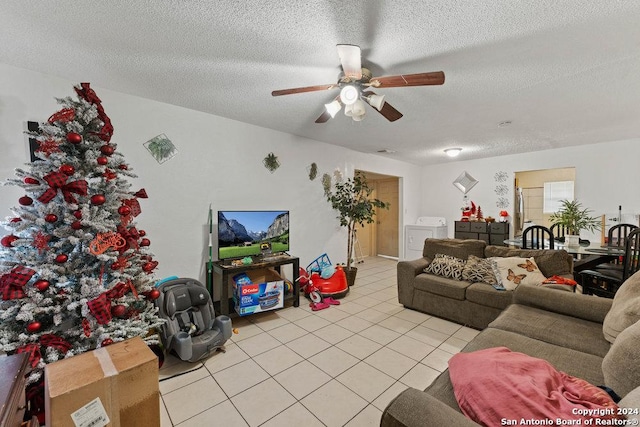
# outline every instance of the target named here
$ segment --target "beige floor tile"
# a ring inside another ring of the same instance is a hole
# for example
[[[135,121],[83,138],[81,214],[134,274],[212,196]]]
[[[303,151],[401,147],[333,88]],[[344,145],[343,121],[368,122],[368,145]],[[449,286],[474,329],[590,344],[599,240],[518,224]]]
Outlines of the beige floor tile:
[[[164,402],[160,396],[160,427],[172,427],[172,423],[166,408],[164,404]]]
[[[207,377],[162,396],[169,416],[174,424],[178,424],[222,402],[228,398],[213,378]],[[194,398],[194,396],[207,396],[207,399]]]
[[[288,323],[284,325],[274,329],[269,330],[268,333],[282,343],[285,343],[309,333],[309,332],[293,323]]]
[[[397,380],[401,377],[418,363],[418,361],[403,355],[393,350],[386,347],[384,347],[379,350],[368,357],[364,361],[384,373]]]
[[[347,313],[336,308],[334,308],[338,306],[330,306],[329,308],[320,310],[316,312],[316,317],[318,317],[333,323],[339,323],[339,321],[347,317],[349,317],[349,313]]]
[[[296,403],[265,423],[260,426],[263,427],[289,427],[293,426],[308,427],[322,427],[325,425],[301,404],[300,403]]]
[[[269,378],[269,374],[256,363],[253,359],[249,359],[226,369],[213,374],[213,377],[228,396],[233,396]]]
[[[374,341],[382,345],[385,345],[394,340],[398,338],[401,334],[398,333],[384,327],[378,325],[374,325],[360,332],[359,331],[359,335]]]
[[[431,317],[420,325],[448,335],[454,334],[458,330],[462,327],[462,326],[453,322],[435,317]]]
[[[225,353],[218,352],[206,359],[205,366],[210,373],[214,373],[227,368],[248,359],[250,357],[236,344],[232,343],[225,346]]]
[[[161,394],[165,394],[209,376],[208,370],[204,368],[203,364],[200,362],[194,363],[182,362],[174,364],[169,367],[160,370],[160,381],[159,386]]]
[[[299,307],[289,307],[278,311],[279,316],[290,321],[291,322],[295,322],[307,316],[311,315],[308,310],[305,310]],[[302,307],[302,302],[301,305]]]
[[[435,347],[420,341],[416,340],[405,335],[398,338],[385,346],[416,361],[420,361],[433,351],[435,350]]]
[[[423,364],[419,363],[400,379],[401,382],[406,385],[420,390],[427,388],[440,373],[440,372]]]
[[[327,326],[331,324],[331,322],[322,318],[318,317],[314,315],[309,316],[296,321],[296,325],[310,332],[312,332],[323,327]]]
[[[338,306],[336,306],[336,308],[342,311],[346,312],[350,314],[354,314],[362,311],[368,308],[364,306],[351,301],[348,301]]]
[[[273,378],[298,400],[303,398],[320,387],[324,384],[331,380],[330,376],[306,360],[292,366],[275,376]]]
[[[250,321],[265,331],[269,331],[270,330],[289,323],[289,320],[279,316],[278,311],[269,311],[271,312],[258,313],[250,316]]]
[[[277,340],[267,333],[264,332],[259,335],[254,336],[241,341],[238,341],[237,344],[242,350],[250,356],[253,357],[276,347],[282,344]]]
[[[356,334],[335,345],[342,350],[361,360],[367,357],[382,347],[382,345],[357,334]]]
[[[400,334],[404,334],[415,327],[416,327],[416,324],[406,320],[404,320],[395,316],[391,316],[378,323],[378,325],[385,327]]]
[[[309,358],[309,362],[323,371],[332,377],[335,377],[358,363],[360,360],[346,352],[334,346],[333,346]]]
[[[177,425],[177,427],[189,427],[216,426],[230,426],[239,427],[248,426],[248,425],[240,414],[229,400],[225,400],[225,401]]]
[[[380,304],[380,300],[371,297],[367,295],[368,296],[363,296],[360,298],[354,301],[356,303],[365,307],[366,307],[370,308],[379,304]]]
[[[360,362],[348,370],[336,377],[336,379],[363,398],[368,402],[372,402],[376,398],[395,382],[395,379],[364,362]]]
[[[373,405],[369,405],[365,408],[347,423],[344,427],[367,427],[379,425],[381,420],[382,412]]]
[[[454,354],[458,352],[464,348],[468,343],[468,342],[458,338],[450,337],[442,343],[439,347],[440,349],[448,352]]]
[[[232,324],[233,328],[238,332],[231,335],[231,340],[236,343],[243,340],[262,334],[265,331],[256,325],[249,322],[244,319],[239,319],[240,321],[233,319]]]
[[[391,316],[389,314],[385,313],[369,308],[367,309],[362,311],[355,314],[357,316],[363,319],[373,323],[377,323]]]
[[[279,346],[275,348],[259,355],[254,358],[254,360],[258,365],[272,376],[300,362],[304,359],[292,350],[285,346]]]
[[[355,333],[359,332],[373,325],[373,323],[361,318],[354,315],[344,319],[340,322],[340,326],[341,326]]]
[[[296,402],[295,398],[292,396],[280,385],[272,378],[269,379],[231,398],[232,403],[251,427],[259,425],[272,418],[285,410]]]
[[[372,307],[370,307],[386,314],[393,315],[403,310],[404,308],[400,305],[396,304],[392,304],[388,302],[383,302],[379,304]]]
[[[443,343],[445,340],[449,338],[449,335],[436,331],[432,329],[421,326],[418,326],[404,334],[409,337],[430,345],[436,347]]]
[[[336,324],[332,324],[317,330],[312,333],[319,337],[332,344],[335,344],[345,339],[354,334],[353,332],[340,326]]]
[[[331,346],[328,342],[312,334],[308,334],[290,342],[285,345],[306,359],[322,351]]]
[[[439,371],[442,372],[448,368],[448,363],[449,359],[454,355],[441,349],[436,349],[420,361],[421,363]]]
[[[478,330],[474,329],[464,326],[457,331],[451,336],[457,338],[458,338],[463,340],[469,342],[479,334],[481,332]]]
[[[303,399],[301,403],[311,412],[327,426],[331,427],[336,426],[342,426],[350,420],[367,406],[367,402],[355,393],[336,380],[332,380]]]
[[[401,311],[395,314],[394,316],[417,324],[421,323],[429,319],[431,316],[425,313],[405,308]]]

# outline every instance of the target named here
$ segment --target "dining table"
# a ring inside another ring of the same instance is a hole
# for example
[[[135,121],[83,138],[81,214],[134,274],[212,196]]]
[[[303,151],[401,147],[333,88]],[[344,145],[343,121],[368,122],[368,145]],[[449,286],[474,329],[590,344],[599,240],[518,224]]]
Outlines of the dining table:
[[[590,269],[600,264],[608,262],[625,255],[625,249],[621,247],[601,245],[600,243],[582,243],[578,245],[567,245],[562,242],[554,241],[554,250],[564,250],[574,256],[574,272]],[[505,240],[504,244],[514,247],[522,248],[522,237],[516,237],[514,238]],[[544,248],[549,250],[549,243],[545,239]]]

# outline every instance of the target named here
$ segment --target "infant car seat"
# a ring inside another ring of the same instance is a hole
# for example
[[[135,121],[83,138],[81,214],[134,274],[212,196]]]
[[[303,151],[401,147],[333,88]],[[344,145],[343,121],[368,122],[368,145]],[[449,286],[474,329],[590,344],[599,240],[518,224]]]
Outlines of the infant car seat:
[[[157,287],[161,295],[154,301],[159,310],[159,316],[167,320],[162,328],[161,338],[167,352],[174,351],[181,360],[194,362],[206,357],[221,346],[231,337],[232,327],[230,317],[222,315],[216,318],[212,300],[205,286],[195,279],[179,278],[164,282]]]

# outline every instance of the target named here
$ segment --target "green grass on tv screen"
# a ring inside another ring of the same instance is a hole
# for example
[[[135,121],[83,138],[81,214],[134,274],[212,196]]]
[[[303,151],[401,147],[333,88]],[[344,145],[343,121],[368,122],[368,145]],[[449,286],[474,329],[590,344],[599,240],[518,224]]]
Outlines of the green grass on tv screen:
[[[260,246],[262,242],[255,242],[248,246],[232,246],[219,248],[219,259],[236,258],[242,258],[247,256],[258,255],[262,253]],[[283,252],[288,250],[288,243],[282,243],[279,241],[273,241],[271,244],[271,252]],[[288,242],[288,233],[275,239],[282,240],[286,238],[286,241]]]

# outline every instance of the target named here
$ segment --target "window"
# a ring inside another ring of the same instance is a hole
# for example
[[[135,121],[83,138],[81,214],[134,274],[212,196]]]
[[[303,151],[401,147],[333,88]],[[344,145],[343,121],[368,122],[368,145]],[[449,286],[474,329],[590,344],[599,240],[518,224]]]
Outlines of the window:
[[[545,182],[544,185],[543,212],[549,214],[557,212],[561,208],[560,200],[574,200],[574,181],[557,181],[555,182]]]

